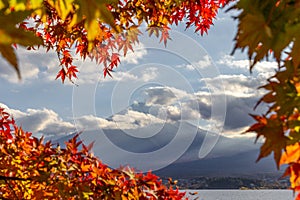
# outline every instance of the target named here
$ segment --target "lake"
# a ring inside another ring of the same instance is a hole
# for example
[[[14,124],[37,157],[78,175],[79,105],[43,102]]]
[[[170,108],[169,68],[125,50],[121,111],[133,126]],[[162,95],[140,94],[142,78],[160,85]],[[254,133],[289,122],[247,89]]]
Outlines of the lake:
[[[200,197],[196,200],[294,200],[295,196],[293,195],[293,191],[289,190],[187,190],[187,194],[190,192],[198,192],[198,194],[196,195],[190,196],[192,195],[187,195],[191,200],[197,198],[195,197]]]

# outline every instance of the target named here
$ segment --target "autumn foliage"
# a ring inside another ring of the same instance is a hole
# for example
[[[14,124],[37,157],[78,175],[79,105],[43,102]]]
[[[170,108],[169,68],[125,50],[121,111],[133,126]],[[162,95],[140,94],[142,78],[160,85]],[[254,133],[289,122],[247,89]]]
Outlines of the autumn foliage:
[[[60,78],[64,82],[67,77],[71,82],[73,78],[77,78],[78,69],[73,64],[74,55],[78,55],[83,59],[89,58],[93,60],[98,64],[103,64],[103,76],[110,75],[113,70],[120,62],[120,54],[126,56],[128,50],[133,50],[133,45],[138,42],[138,36],[143,33],[139,30],[140,25],[147,24],[149,36],[153,34],[166,44],[169,37],[169,30],[170,25],[186,20],[186,28],[194,26],[196,32],[205,33],[212,24],[212,21],[216,16],[218,9],[229,1],[227,0],[220,0],[216,1],[204,0],[179,1],[151,0],[127,0],[123,1],[113,0],[91,0],[87,1],[81,0],[38,0],[34,1],[23,0],[19,1],[0,1],[0,24],[9,24],[10,28],[2,27],[1,30],[4,34],[0,36],[0,51],[3,57],[6,58],[17,71],[20,77],[19,69],[15,53],[12,44],[16,44],[24,46],[29,49],[33,49],[39,46],[56,51],[60,62],[60,69],[56,78]]]
[[[291,188],[298,193],[300,192],[300,99],[300,58],[299,54],[300,46],[300,21],[300,1],[294,1],[273,0],[263,1],[255,0],[253,1],[241,0],[231,8],[241,12],[236,18],[239,22],[235,40],[236,44],[234,49],[239,49],[246,50],[251,62],[250,69],[259,61],[266,58],[271,58],[276,60],[278,64],[278,68],[273,76],[268,78],[266,85],[261,86],[267,93],[258,101],[257,106],[261,103],[268,105],[268,111],[262,115],[252,115],[256,122],[246,132],[257,132],[257,139],[264,137],[264,142],[260,150],[259,160],[273,153],[274,159],[278,167],[281,165],[288,165],[286,170],[284,176],[290,176]],[[296,199],[300,199],[299,193]]]
[[[169,186],[163,185],[161,180],[155,175],[151,173],[144,174],[135,172],[128,167],[117,169],[111,169],[90,153],[91,146],[86,146],[77,140],[78,135],[66,142],[66,148],[62,148],[58,145],[50,142],[44,142],[42,137],[39,139],[32,136],[32,134],[24,131],[16,125],[14,121],[4,109],[0,107],[0,193],[1,199],[101,199],[165,199],[174,200],[183,198],[185,194],[178,191],[170,182]]]
[[[12,1],[0,0],[0,53],[15,69],[20,77],[21,76],[14,48],[21,46],[31,49],[42,47],[57,53],[59,61],[57,79],[74,81],[78,74],[78,68],[73,64],[74,56],[79,55],[83,60],[87,58],[94,60],[96,64],[101,64],[104,76],[110,75],[120,62],[120,56],[126,56],[128,51],[133,51],[133,45],[139,41],[139,37],[142,33],[139,27],[146,25],[149,36],[154,35],[167,46],[170,27],[184,21],[187,28],[192,27],[201,34],[206,33],[211,25],[219,8],[227,4],[229,0],[122,0],[38,0],[32,1],[24,0]],[[262,103],[268,106],[268,110],[263,115],[252,115],[255,122],[246,132],[257,132],[257,139],[264,138],[258,160],[273,154],[277,166],[288,165],[284,175],[290,176],[291,187],[295,192],[300,192],[300,60],[300,2],[288,0],[238,0],[229,10],[237,11],[238,30],[234,39],[235,43],[234,50],[240,49],[246,51],[250,61],[250,71],[261,59],[272,59],[277,61],[278,68],[274,75],[268,78],[266,84],[260,87],[267,92],[259,101],[257,106]],[[98,198],[104,196],[108,198],[130,198],[138,194],[141,198],[148,195],[153,198],[160,195],[172,198],[180,198],[182,194],[167,188],[161,184],[153,174],[143,175],[125,169],[113,170],[104,165],[90,154],[87,147],[78,148],[80,144],[75,138],[67,143],[67,149],[54,148],[50,142],[45,143],[33,137],[15,125],[14,121],[1,109],[1,168],[2,184],[1,193],[7,198],[36,198],[42,195],[52,198],[53,192],[64,198],[76,198],[89,197]]]

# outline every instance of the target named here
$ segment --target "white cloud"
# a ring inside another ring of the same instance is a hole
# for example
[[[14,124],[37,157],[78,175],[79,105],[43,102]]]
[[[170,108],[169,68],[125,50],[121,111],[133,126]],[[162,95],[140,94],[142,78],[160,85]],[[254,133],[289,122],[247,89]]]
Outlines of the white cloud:
[[[190,94],[185,91],[172,87],[166,87],[160,86],[158,87],[151,87],[146,90],[145,91],[146,98],[145,101],[146,105],[150,106],[151,105],[155,104],[164,105],[170,105],[179,102],[180,100],[191,99],[193,96],[193,94]]]
[[[91,115],[84,115],[86,116],[82,116],[76,119],[75,118],[76,123],[76,127],[78,131],[84,131],[101,129],[112,128],[112,129],[116,128],[116,126],[115,122],[106,120],[106,119],[101,118]]]
[[[201,69],[203,69],[211,66],[212,65],[212,61],[210,57],[208,55],[204,55],[206,56],[203,56],[203,60],[199,60],[196,64],[198,68],[199,67]]]
[[[165,105],[169,105],[176,101],[176,99],[177,99],[175,95],[172,91],[171,88],[163,87],[151,87],[145,91],[146,99],[146,105],[150,106],[154,104]]]
[[[149,126],[149,125],[165,123],[165,121],[154,116],[150,114],[145,113],[132,110],[126,110],[126,112],[122,114],[114,114],[110,120],[105,119],[95,116],[89,115],[80,117],[75,120],[76,122],[76,128],[80,131],[94,130],[101,129],[119,129],[123,130],[130,129],[134,129]]]
[[[142,43],[138,43],[138,44],[133,46],[133,48],[134,52],[133,53],[130,49],[125,56],[121,56],[120,60],[126,64],[126,63],[131,64],[138,64],[140,59],[142,59],[146,54],[147,56],[147,51],[143,44]],[[123,55],[123,53],[121,54]]]
[[[126,129],[127,126],[132,126],[127,128],[136,128],[148,126],[151,124],[158,124],[166,122],[150,114],[148,114],[132,110],[128,110],[125,114],[122,115],[118,114],[113,116],[112,119],[112,120],[116,122],[118,127],[122,129]]]
[[[207,122],[207,126],[212,123],[221,124],[225,123],[224,130],[226,131],[233,130],[251,125],[253,123],[253,119],[247,114],[252,113],[259,113],[265,108],[261,108],[254,112],[253,107],[264,91],[256,89],[266,80],[260,76],[246,76],[242,74],[237,75],[233,74],[234,75],[223,75],[213,78],[206,78],[201,80],[206,83],[206,85],[193,94],[182,90],[170,87],[151,87],[145,90],[145,105],[156,109],[165,114],[164,116],[168,122],[183,120],[195,120],[199,119]],[[215,119],[211,119],[212,115],[212,102],[215,108],[223,108],[223,104],[227,108],[225,121],[221,122],[220,120],[224,120],[220,112],[220,119],[218,114],[213,116]],[[207,86],[213,87],[213,90],[208,90]],[[218,120],[214,122],[210,120]],[[206,127],[204,124],[202,127]],[[156,112],[156,117],[158,112]]]
[[[181,111],[180,107],[176,106],[168,106],[164,109],[166,109],[167,114],[169,118],[173,119],[177,120],[175,119],[180,119],[181,117]]]
[[[3,107],[7,109],[10,114],[14,117],[18,125],[19,125],[26,131],[28,131],[36,134],[51,135],[60,135],[72,132],[76,129],[75,128],[73,124],[69,122],[64,121],[63,119],[59,117],[57,113],[52,110],[44,108],[45,109],[28,109],[24,112],[19,110],[13,109],[8,108],[5,104],[0,104],[0,107]]]
[[[224,55],[217,63],[223,65],[225,65],[229,67],[233,70],[239,69],[245,71],[245,72],[249,72],[250,67],[250,63],[248,59],[236,60],[235,59],[233,56],[228,55]],[[271,77],[274,73],[277,68],[278,70],[278,63],[273,61],[260,61],[254,66],[253,71],[257,73],[265,79]]]
[[[255,133],[245,133],[246,131],[249,127],[250,126],[243,126],[245,127],[240,127],[235,129],[227,130],[225,130],[223,134],[230,138],[250,138],[252,139],[253,137],[253,142],[256,135]]]
[[[256,90],[259,86],[263,85],[266,80],[264,77],[258,76],[246,76],[242,74],[238,74],[238,75],[233,74],[231,75],[221,75],[217,77],[211,78],[204,78],[200,80],[205,83],[207,85],[208,89],[212,88],[215,93],[228,95],[233,96],[238,98],[241,97],[248,97],[257,96],[263,92],[263,90]]]
[[[154,67],[149,67],[145,69],[142,74],[141,79],[142,81],[147,82],[153,80],[158,76],[159,70],[158,68]]]
[[[165,119],[169,122],[174,122],[180,120],[191,120],[196,119],[196,120],[200,118],[200,114],[199,110],[200,106],[199,104],[204,104],[198,100],[200,100],[198,96],[176,88],[158,86],[160,87],[151,87],[145,90],[145,98],[144,100],[145,106],[150,107],[154,112],[156,117],[160,115],[160,118]],[[140,108],[136,108],[139,109],[144,110],[146,109]]]
[[[25,112],[18,110],[10,108],[4,104],[0,103],[0,107],[5,108],[15,119],[18,125],[22,126],[23,130],[37,134],[49,136],[54,135],[59,136],[67,133],[74,132],[76,128],[78,131],[82,131],[102,129],[134,129],[144,127],[155,124],[161,124],[165,123],[165,120],[154,116],[154,115],[132,110],[126,110],[121,114],[117,114],[113,115],[111,119],[105,119],[100,117],[89,115],[82,116],[76,119],[76,125],[70,122],[66,121],[59,117],[57,113],[52,110],[44,108],[45,109],[27,109]]]
[[[84,116],[77,122],[78,127],[82,128],[95,129],[99,128],[106,129],[114,128],[129,129],[146,126],[152,123],[170,123],[179,120],[202,119],[209,120],[211,116],[211,104],[212,98],[218,99],[218,95],[227,95],[227,117],[225,121],[224,131],[235,130],[241,127],[245,127],[253,122],[247,113],[252,113],[252,109],[256,102],[264,91],[262,90],[256,90],[258,86],[263,85],[266,79],[266,73],[272,73],[276,67],[276,64],[271,62],[261,62],[257,67],[256,74],[247,76],[249,65],[248,60],[236,60],[232,57],[225,57],[217,63],[236,69],[234,74],[221,75],[213,78],[201,78],[202,83],[198,87],[198,91],[194,93],[171,87],[150,87],[145,90],[144,101],[145,105],[157,111],[150,113],[145,110],[127,110],[125,113],[113,115],[111,119],[105,119],[93,116]],[[98,67],[92,62],[85,61],[81,66],[81,70],[77,84],[96,84],[99,80],[103,82],[124,81],[140,81],[147,82],[158,77],[159,72],[159,68],[150,66],[142,70],[138,74],[134,71],[123,72],[117,71],[113,73],[113,78],[108,77],[102,80],[102,70],[101,66]],[[50,132],[63,132],[70,129],[74,130],[74,125],[60,118],[54,111],[47,109],[28,109],[25,112],[14,110],[15,117],[22,118],[24,126],[30,127],[30,131],[45,132],[45,134],[50,134]],[[212,64],[208,56],[197,63],[204,67]],[[55,65],[50,63],[50,65],[45,65],[47,70],[51,70],[56,71]],[[26,117],[27,117],[38,123],[37,125],[30,125]],[[38,74],[46,73],[46,71],[41,70]],[[213,87],[213,90],[209,90],[208,86]],[[29,76],[34,76],[34,73]]]
[[[233,130],[237,130],[242,127],[246,127],[250,125],[254,122],[252,118],[247,114],[251,113],[255,114],[262,113],[266,108],[262,106],[254,111],[253,109],[257,101],[262,97],[265,92],[263,89],[258,89],[258,87],[265,84],[266,80],[262,72],[257,75],[251,75],[247,76],[243,74],[220,75],[220,76],[212,78],[206,78],[201,80],[208,85],[200,89],[196,94],[200,99],[200,101],[204,104],[200,104],[200,111],[202,111],[202,116],[204,111],[208,114],[211,112],[211,98],[218,99],[220,95],[226,95],[226,114],[224,130],[228,133],[228,131]],[[211,90],[205,90],[207,86],[212,87],[214,92],[212,94]],[[221,82],[223,84],[216,84]]]
[[[180,106],[176,105],[163,106],[159,109],[163,111],[159,111],[161,112],[165,112],[166,114],[166,116],[169,122],[183,120],[198,120],[200,117],[199,107],[195,102],[191,103],[195,105],[192,105],[186,102],[182,102]]]

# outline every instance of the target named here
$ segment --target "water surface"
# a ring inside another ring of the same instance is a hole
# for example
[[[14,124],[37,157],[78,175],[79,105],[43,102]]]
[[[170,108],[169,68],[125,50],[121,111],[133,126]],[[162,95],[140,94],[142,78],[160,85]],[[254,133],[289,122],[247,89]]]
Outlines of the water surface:
[[[196,200],[294,200],[295,198],[293,191],[289,190],[187,190],[187,194],[196,192],[199,194],[193,196],[189,195],[188,194],[189,199],[195,199],[196,197],[200,197]]]

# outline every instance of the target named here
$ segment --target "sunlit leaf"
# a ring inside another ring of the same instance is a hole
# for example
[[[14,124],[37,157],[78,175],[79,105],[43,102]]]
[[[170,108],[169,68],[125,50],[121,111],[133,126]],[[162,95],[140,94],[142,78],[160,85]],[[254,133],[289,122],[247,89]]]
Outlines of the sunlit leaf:
[[[300,161],[300,147],[299,143],[295,143],[297,144],[287,146],[285,151],[281,157],[280,161],[280,165],[285,164],[291,163],[298,162]]]

